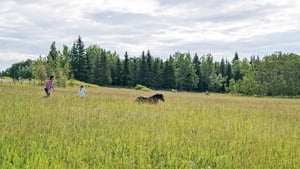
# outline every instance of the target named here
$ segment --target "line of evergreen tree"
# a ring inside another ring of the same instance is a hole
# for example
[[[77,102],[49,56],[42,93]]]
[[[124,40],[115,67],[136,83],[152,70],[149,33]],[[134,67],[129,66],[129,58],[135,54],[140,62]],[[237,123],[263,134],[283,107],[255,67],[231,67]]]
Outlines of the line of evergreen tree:
[[[214,61],[212,54],[207,54],[199,57],[197,53],[193,56],[189,53],[185,53],[177,52],[164,60],[160,58],[152,56],[149,50],[145,53],[143,50],[140,56],[130,57],[126,51],[124,57],[120,58],[116,52],[107,51],[97,45],[90,45],[86,49],[80,35],[70,50],[64,44],[62,53],[57,50],[54,42],[51,44],[49,54],[45,57],[39,57],[36,61],[29,60],[11,65],[13,66],[0,74],[7,75],[14,78],[18,77],[39,79],[42,83],[50,75],[55,74],[57,85],[62,86],[66,86],[66,81],[73,78],[81,81],[104,86],[133,87],[138,84],[146,86],[153,89],[161,89],[168,90],[175,89],[180,91],[213,92],[218,92],[222,93],[226,92],[237,93],[247,95],[268,95],[272,96],[285,95],[293,96],[300,95],[300,56],[292,53],[288,54],[277,53],[261,58],[252,56],[249,61],[247,58],[241,60],[236,52],[231,62],[223,58],[220,62]]]

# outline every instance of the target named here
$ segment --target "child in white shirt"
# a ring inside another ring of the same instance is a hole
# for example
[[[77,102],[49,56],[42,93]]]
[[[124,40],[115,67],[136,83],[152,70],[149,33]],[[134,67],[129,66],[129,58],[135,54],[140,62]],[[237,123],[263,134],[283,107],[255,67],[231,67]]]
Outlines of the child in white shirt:
[[[79,97],[84,98],[86,93],[86,90],[82,84],[78,92],[78,96],[81,96]]]

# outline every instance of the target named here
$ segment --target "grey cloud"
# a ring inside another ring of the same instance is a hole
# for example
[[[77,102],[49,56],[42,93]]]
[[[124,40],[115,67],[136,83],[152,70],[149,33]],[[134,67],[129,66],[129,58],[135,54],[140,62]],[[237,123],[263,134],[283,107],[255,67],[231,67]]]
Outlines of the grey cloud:
[[[201,18],[201,21],[220,22],[236,22],[244,20],[252,19],[253,20],[260,20],[264,19],[265,21],[268,20],[264,17],[266,16],[274,10],[276,9],[270,9],[262,7],[263,8],[245,10],[243,11],[238,11],[230,13],[224,13],[220,14],[216,13],[215,15],[203,18]],[[270,21],[269,19],[268,21]]]
[[[51,43],[55,40],[58,50],[65,44],[70,47],[80,34],[86,46],[93,44],[99,44],[108,50],[115,51],[122,57],[127,49],[130,56],[140,56],[141,52],[149,49],[154,56],[166,58],[178,51],[202,54],[211,53],[215,54],[214,58],[232,58],[236,50],[241,56],[268,54],[278,50],[289,52],[300,52],[298,36],[300,31],[295,30],[296,26],[291,27],[287,24],[297,23],[300,15],[285,13],[284,9],[291,11],[296,10],[297,6],[280,6],[274,3],[254,3],[257,1],[248,1],[252,3],[247,7],[247,1],[227,0],[208,0],[204,1],[194,0],[185,1],[179,0],[160,0],[159,5],[152,12],[130,11],[121,11],[106,8],[104,12],[99,8],[87,9],[94,4],[78,9],[76,0],[70,2],[64,1],[46,0],[40,1],[26,0],[1,1],[0,6],[8,1],[7,9],[0,11],[1,17],[0,38],[0,56],[1,64],[6,62],[3,54],[12,52],[30,54],[30,57],[48,54]],[[264,30],[279,26],[286,19],[284,32],[279,29],[272,30]],[[277,20],[280,11],[288,17]],[[242,8],[236,4],[245,3]],[[0,64],[0,70],[5,69]],[[96,5],[101,6],[98,1]],[[231,39],[231,35],[236,36]]]
[[[117,32],[123,34],[138,34],[150,31],[150,32],[160,27],[161,23],[157,22],[158,18],[156,17],[151,16],[143,14],[137,14],[118,12],[99,12],[95,13],[87,13],[85,16],[90,19],[94,21],[111,27],[113,29],[109,30],[104,29],[100,31],[109,32]]]
[[[147,20],[153,20],[153,17],[150,16],[145,14],[137,14],[122,12],[102,11],[104,12],[98,12],[86,13],[85,17],[89,18],[97,22],[103,22],[111,24],[120,25],[126,24],[129,23],[138,23]]]
[[[277,33],[275,34],[270,34],[258,37],[254,37],[245,41],[240,41],[240,48],[249,52],[251,51],[259,53],[268,54],[273,53],[271,52],[277,51],[288,52],[288,53],[292,52],[296,53],[300,53],[300,49],[298,45],[299,43],[300,45],[300,40],[296,35],[300,34],[300,30],[296,30],[294,31]]]
[[[162,5],[171,6],[188,5],[188,6],[195,7],[199,6],[199,7],[203,6],[207,8],[215,8],[217,6],[224,4],[229,4],[234,0],[222,0],[224,1],[216,0],[205,0],[207,1],[199,0],[190,0],[186,1],[180,0],[160,0],[160,4]]]

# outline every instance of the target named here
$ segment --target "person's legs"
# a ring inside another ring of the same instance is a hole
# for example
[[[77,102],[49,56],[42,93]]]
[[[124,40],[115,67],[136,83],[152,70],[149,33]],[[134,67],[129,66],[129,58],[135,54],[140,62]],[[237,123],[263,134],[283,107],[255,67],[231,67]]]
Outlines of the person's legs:
[[[45,91],[47,96],[50,96],[50,93],[49,93],[47,88],[44,88]]]

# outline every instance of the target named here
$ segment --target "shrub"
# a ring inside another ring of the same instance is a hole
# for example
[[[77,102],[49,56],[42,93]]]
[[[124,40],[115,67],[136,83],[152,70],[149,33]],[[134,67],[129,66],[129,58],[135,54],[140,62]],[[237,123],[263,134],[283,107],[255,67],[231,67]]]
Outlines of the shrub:
[[[139,84],[138,83],[135,87],[136,90],[149,91],[150,91],[152,90],[147,87]]]

